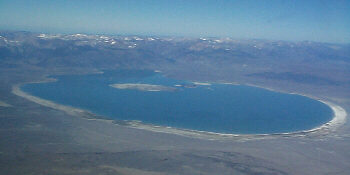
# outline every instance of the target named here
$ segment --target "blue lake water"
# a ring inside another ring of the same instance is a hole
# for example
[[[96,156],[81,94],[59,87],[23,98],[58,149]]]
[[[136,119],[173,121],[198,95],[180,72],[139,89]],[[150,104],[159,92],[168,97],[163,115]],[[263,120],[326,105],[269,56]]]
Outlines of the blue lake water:
[[[333,115],[332,110],[326,105],[318,101],[302,96],[275,92],[259,88],[241,85],[213,84],[210,86],[195,86],[189,81],[178,80],[165,77],[160,74],[149,71],[139,71],[122,70],[118,71],[108,71],[103,74],[85,75],[75,75],[55,76],[58,82],[26,84],[22,86],[22,90],[35,96],[62,104],[88,110],[97,114],[118,120],[138,120],[144,123],[158,125],[197,130],[225,133],[256,134],[291,132],[295,131],[311,129],[331,120]],[[116,83],[134,83],[151,84],[175,87],[175,85],[183,85],[187,86],[177,87],[177,91],[164,91],[154,92],[129,89],[119,89],[108,86]]]

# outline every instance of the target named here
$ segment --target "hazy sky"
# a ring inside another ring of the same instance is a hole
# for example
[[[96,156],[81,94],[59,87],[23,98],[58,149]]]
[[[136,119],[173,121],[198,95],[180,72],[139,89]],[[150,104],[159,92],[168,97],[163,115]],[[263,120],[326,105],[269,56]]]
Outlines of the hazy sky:
[[[95,33],[118,34],[161,35],[192,36],[219,36],[239,38],[250,38],[284,40],[309,40],[314,41],[350,43],[350,1],[332,0],[327,1],[303,0],[298,1],[292,0],[279,1],[269,0],[257,0],[253,1],[247,0],[238,1],[232,0],[127,0],[39,0],[35,1],[27,0],[0,0],[0,30],[23,30],[39,32],[62,33]]]

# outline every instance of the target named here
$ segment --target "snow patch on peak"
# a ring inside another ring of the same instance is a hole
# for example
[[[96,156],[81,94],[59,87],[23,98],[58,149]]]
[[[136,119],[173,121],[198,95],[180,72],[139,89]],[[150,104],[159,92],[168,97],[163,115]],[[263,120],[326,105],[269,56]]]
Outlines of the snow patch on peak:
[[[138,41],[142,41],[143,39],[138,37],[134,37],[134,39]]]

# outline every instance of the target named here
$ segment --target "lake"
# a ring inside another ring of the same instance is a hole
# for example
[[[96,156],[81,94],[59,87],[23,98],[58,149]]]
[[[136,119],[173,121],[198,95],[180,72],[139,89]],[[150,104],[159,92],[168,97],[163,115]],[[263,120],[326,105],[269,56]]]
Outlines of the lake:
[[[275,92],[260,88],[248,86],[216,83],[207,84],[169,78],[153,71],[119,70],[117,71],[107,71],[102,74],[54,76],[58,81],[54,82],[26,84],[20,88],[29,94],[61,104],[81,108],[106,117],[117,120],[137,120],[147,124],[166,126],[179,128],[223,133],[246,134],[264,134],[292,132],[311,129],[321,125],[331,120],[334,112],[326,105],[316,100],[304,96]]]

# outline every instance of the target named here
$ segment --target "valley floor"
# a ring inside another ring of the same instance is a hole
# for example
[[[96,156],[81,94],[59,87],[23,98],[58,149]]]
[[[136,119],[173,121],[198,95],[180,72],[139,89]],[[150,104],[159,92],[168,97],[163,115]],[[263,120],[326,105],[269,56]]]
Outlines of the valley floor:
[[[35,81],[41,81],[50,73],[43,71],[34,71],[2,70],[0,78],[0,95],[0,101],[7,105],[0,106],[0,174],[281,174],[302,174],[306,175],[323,174],[350,174],[350,125],[348,121],[334,131],[295,137],[285,136],[270,137],[263,139],[227,139],[219,140],[184,136],[168,133],[156,132],[123,126],[101,120],[91,120],[87,117],[80,117],[74,113],[69,113],[49,107],[40,105],[12,93],[13,85]],[[326,92],[314,90],[316,86],[293,85],[263,80],[248,80],[242,83],[253,83],[260,86],[288,92],[307,94],[327,100],[342,106],[346,111],[350,111],[350,99],[343,95],[350,91],[335,87],[329,87]],[[182,78],[189,78],[170,70],[166,75]],[[194,76],[190,79],[201,81],[201,77]]]

